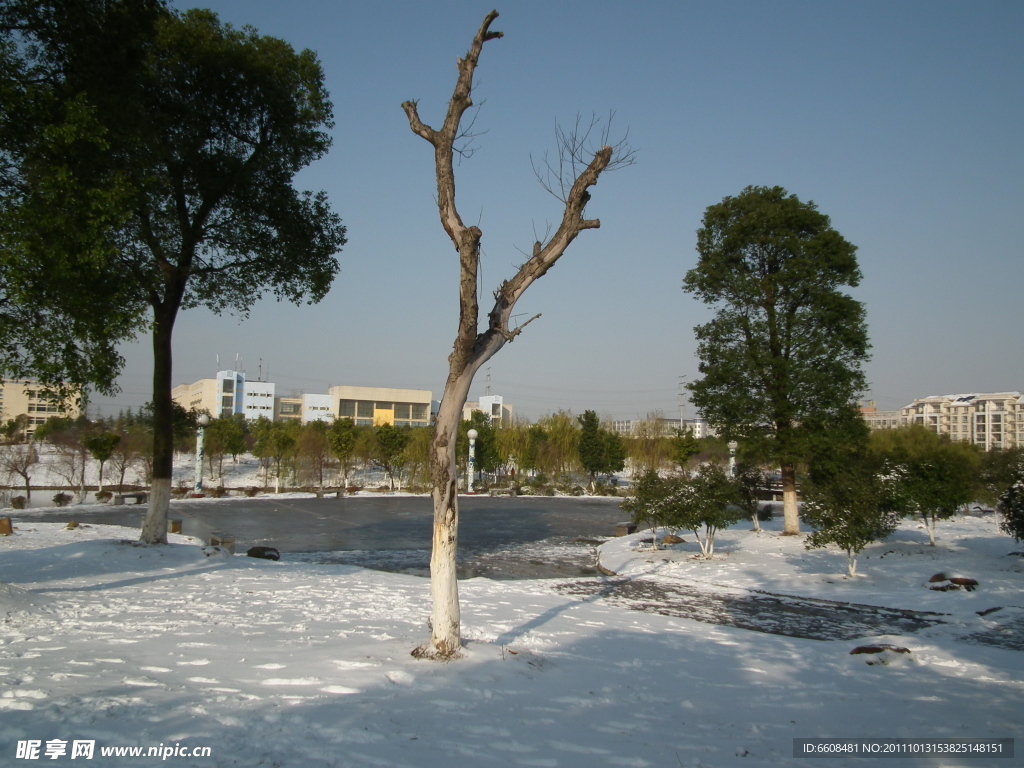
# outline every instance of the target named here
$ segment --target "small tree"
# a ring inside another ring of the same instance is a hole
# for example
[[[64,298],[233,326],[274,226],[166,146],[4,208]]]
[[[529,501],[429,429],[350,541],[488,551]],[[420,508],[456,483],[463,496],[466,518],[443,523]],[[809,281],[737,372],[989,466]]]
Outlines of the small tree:
[[[893,479],[890,491],[894,507],[905,515],[921,516],[924,520],[931,547],[935,545],[935,527],[938,520],[951,518],[963,506],[971,501],[977,488],[978,450],[970,444],[954,442],[921,426],[914,425],[894,430],[879,430],[871,435],[871,443],[874,451],[886,461]]]
[[[327,437],[328,424],[321,420],[315,420],[303,426],[298,436],[296,444],[296,459],[300,463],[304,479],[309,479],[322,487],[324,483],[324,470],[330,455],[330,443]]]
[[[596,412],[588,410],[577,419],[581,425],[578,449],[580,463],[589,475],[592,492],[596,490],[596,474],[609,474],[623,470],[625,463],[625,449],[621,440],[617,434],[602,428]]]
[[[1019,542],[1024,541],[1024,456],[1020,456],[1011,483],[1002,494],[999,500],[997,508],[1002,516],[1000,526],[1003,531],[1013,537]]]
[[[676,429],[673,434],[670,441],[671,451],[671,460],[680,470],[684,470],[694,456],[700,453],[701,449],[700,443],[694,436],[692,431],[688,429]]]
[[[85,440],[85,446],[93,459],[99,462],[98,492],[103,490],[103,470],[106,463],[111,457],[116,447],[121,442],[121,436],[115,433],[106,432],[89,436]]]
[[[631,521],[638,526],[645,526],[651,529],[653,538],[652,547],[658,550],[658,528],[667,524],[669,512],[667,501],[675,489],[673,483],[660,477],[656,471],[648,470],[633,483],[633,493],[622,502],[621,509],[631,515]]]
[[[405,464],[404,451],[409,438],[409,430],[405,428],[400,428],[390,424],[382,424],[374,428],[373,433],[374,438],[371,461],[386,473],[389,479],[391,492],[395,490],[394,474]]]
[[[351,471],[357,439],[357,429],[352,419],[346,418],[340,418],[331,423],[326,436],[332,453],[339,461],[339,467],[343,477],[343,485],[347,488],[349,475]]]
[[[751,463],[742,463],[736,466],[735,480],[737,488],[737,505],[752,519],[754,530],[760,532],[760,496],[769,484],[769,475],[762,467]]]
[[[815,529],[806,541],[806,549],[821,548],[833,543],[845,551],[847,556],[847,576],[852,577],[856,574],[857,556],[868,544],[885,539],[899,526],[900,511],[892,505],[891,486],[894,476],[881,471],[876,462],[863,459],[850,463],[842,470],[830,476],[812,482],[806,492],[802,510],[803,519]]]
[[[35,446],[31,443],[22,443],[3,446],[0,446],[0,469],[7,477],[9,481],[14,477],[20,477],[24,483],[26,500],[31,501],[31,488],[30,484],[32,468],[40,461]]]
[[[678,478],[670,481],[670,493],[665,502],[666,511],[664,519],[667,526],[693,531],[704,558],[709,560],[713,558],[715,539],[717,532],[734,524],[742,517],[743,511],[736,505],[739,500],[736,485],[719,465],[710,464],[702,466],[696,475],[690,478]],[[703,539],[700,533],[703,527]]]

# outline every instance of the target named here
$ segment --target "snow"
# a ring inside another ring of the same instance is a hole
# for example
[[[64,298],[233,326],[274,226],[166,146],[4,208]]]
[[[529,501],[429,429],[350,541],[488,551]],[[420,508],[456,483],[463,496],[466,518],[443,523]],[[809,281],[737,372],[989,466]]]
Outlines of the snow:
[[[574,594],[566,580],[493,581],[479,578],[460,582],[466,656],[447,664],[413,659],[411,650],[428,639],[429,582],[422,578],[343,565],[266,561],[233,555],[174,534],[168,547],[139,546],[133,529],[87,524],[74,530],[24,517],[15,520],[16,532],[0,542],[0,764],[15,765],[18,742],[47,740],[95,740],[97,765],[153,764],[161,758],[99,758],[101,746],[211,747],[210,757],[170,757],[175,765],[448,768],[452,766],[652,767],[807,765],[793,754],[794,737],[1009,738],[1019,734],[1024,703],[1024,651],[976,640],[1022,627],[1024,566],[992,516],[964,517],[940,523],[938,547],[928,547],[925,532],[908,521],[891,540],[864,550],[858,578],[844,579],[845,555],[835,550],[805,551],[802,537],[783,537],[771,521],[757,534],[743,523],[720,533],[714,561],[697,560],[691,533],[683,544],[652,552],[640,533],[604,544],[601,564],[629,582],[737,593],[755,591],[941,613],[943,622],[917,631],[826,641],[778,635],[630,609],[596,591]],[[1011,765],[1012,759],[937,757],[903,759],[901,766]],[[978,579],[974,592],[932,592],[927,580],[938,571]],[[849,655],[852,648],[868,642],[907,647],[912,653],[874,655]],[[867,766],[862,758],[825,758],[809,764]]]

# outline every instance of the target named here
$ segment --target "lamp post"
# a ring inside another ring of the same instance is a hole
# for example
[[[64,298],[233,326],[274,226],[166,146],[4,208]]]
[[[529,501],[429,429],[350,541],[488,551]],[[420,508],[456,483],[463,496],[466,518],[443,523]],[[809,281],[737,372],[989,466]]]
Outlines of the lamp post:
[[[204,437],[205,433],[205,428],[210,422],[210,418],[206,413],[202,413],[197,418],[196,451],[196,460],[194,490],[194,495],[202,494],[203,486]]]
[[[738,446],[737,442],[733,441],[728,443],[729,455],[729,470],[731,478],[736,476],[736,451]]]
[[[470,429],[467,433],[469,441],[469,449],[467,465],[467,491],[470,495],[474,493],[475,457],[475,443],[478,436],[478,431],[474,429]]]

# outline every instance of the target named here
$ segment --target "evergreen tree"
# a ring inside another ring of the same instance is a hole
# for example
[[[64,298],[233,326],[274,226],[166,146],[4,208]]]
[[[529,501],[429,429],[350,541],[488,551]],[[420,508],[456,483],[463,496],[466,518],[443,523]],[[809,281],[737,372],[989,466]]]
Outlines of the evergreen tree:
[[[812,202],[805,203],[779,187],[750,187],[707,208],[698,237],[699,264],[685,276],[684,289],[717,309],[714,320],[696,328],[701,379],[689,385],[694,405],[725,439],[743,441],[755,454],[773,457],[781,467],[786,534],[799,533],[796,497],[796,466],[812,454],[812,440],[820,444],[830,425],[840,419],[867,384],[861,368],[869,349],[863,306],[843,291],[858,284],[860,277],[854,246],[844,239]],[[844,437],[838,434],[832,442],[841,443]]]
[[[856,574],[857,556],[868,544],[887,538],[899,526],[900,512],[892,503],[892,484],[896,478],[868,457],[861,457],[846,464],[842,469],[816,479],[807,490],[802,510],[803,519],[815,528],[805,544],[809,550],[835,544],[847,553],[847,573],[851,578]]]

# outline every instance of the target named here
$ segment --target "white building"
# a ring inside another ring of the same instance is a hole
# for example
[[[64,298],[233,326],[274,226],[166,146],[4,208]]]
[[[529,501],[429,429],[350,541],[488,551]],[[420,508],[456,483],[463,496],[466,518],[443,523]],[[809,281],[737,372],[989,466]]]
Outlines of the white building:
[[[953,440],[973,443],[984,450],[1001,449],[1024,445],[1024,398],[1019,391],[995,393],[975,393],[933,396],[917,399],[901,410],[902,424],[919,425],[940,434],[946,434]]]
[[[485,395],[477,401],[467,401],[464,406],[462,420],[469,420],[475,411],[483,412],[489,416],[493,427],[498,428],[509,425],[512,417],[512,406],[504,403],[502,395]]]
[[[302,399],[302,423],[309,423],[313,421],[321,421],[332,422],[337,416],[337,411],[333,406],[337,401],[331,394],[303,394]]]

